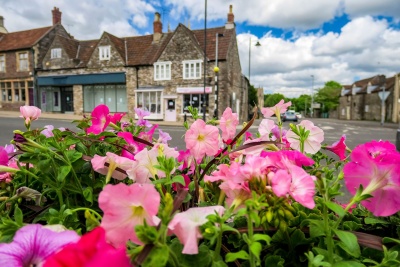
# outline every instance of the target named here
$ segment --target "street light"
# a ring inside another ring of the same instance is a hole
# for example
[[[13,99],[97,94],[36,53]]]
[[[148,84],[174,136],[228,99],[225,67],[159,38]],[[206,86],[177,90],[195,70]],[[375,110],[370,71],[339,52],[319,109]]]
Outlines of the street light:
[[[218,75],[219,71],[218,62],[218,37],[223,37],[224,35],[220,33],[216,33],[216,46],[215,61],[215,65],[214,69],[215,75],[215,105],[214,116],[217,120],[218,116]]]
[[[206,54],[207,48],[206,50],[207,46],[207,0],[205,0],[205,11],[204,30],[204,53],[203,72],[203,77],[204,89],[202,110],[203,114],[203,121],[206,121],[206,78],[207,52]]]
[[[249,39],[249,68],[248,66],[249,70],[248,68],[249,76],[249,87],[251,84],[250,80],[251,72],[251,36]],[[261,45],[258,40],[257,43],[254,45],[257,47],[261,46]]]
[[[311,108],[310,115],[311,113],[311,118],[313,118],[313,112],[314,96],[314,88],[313,90],[314,84],[314,75],[311,75],[312,80],[311,97]]]

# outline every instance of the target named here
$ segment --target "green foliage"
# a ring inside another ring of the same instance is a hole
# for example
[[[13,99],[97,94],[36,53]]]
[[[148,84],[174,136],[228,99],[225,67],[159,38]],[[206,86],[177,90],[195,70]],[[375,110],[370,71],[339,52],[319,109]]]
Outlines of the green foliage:
[[[288,98],[287,98],[283,95],[279,93],[275,93],[275,94],[268,95],[264,95],[264,106],[267,107],[271,107],[277,104],[280,100],[284,99],[286,103],[288,100]]]
[[[253,85],[250,85],[248,95],[248,102],[251,107],[253,107],[257,105],[258,105],[258,101],[257,90]]]
[[[322,107],[323,107],[322,112],[328,112],[328,111],[336,109],[336,108],[339,104],[339,99],[342,86],[338,83],[334,81],[330,81],[326,82],[323,88],[318,89],[317,93],[315,95],[315,99],[314,101],[322,104],[321,108]]]

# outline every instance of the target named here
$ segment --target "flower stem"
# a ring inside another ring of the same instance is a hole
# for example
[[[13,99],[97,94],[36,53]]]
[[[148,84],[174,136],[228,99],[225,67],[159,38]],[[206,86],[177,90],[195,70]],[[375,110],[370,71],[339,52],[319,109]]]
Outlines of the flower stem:
[[[173,266],[177,266],[176,267],[180,266],[180,264],[176,255],[171,249],[169,246],[167,246],[169,251],[170,258],[172,259]]]
[[[332,264],[333,264],[333,246],[334,246],[333,242],[333,238],[332,231],[329,225],[329,221],[328,208],[324,204],[323,211],[324,229],[324,230],[326,234],[326,239],[328,254],[328,262]]]
[[[64,203],[62,193],[60,189],[56,189],[56,192],[60,203],[60,207],[64,205]]]
[[[80,208],[77,208],[72,210],[72,212],[83,211],[81,210],[85,211],[87,210],[93,213],[100,219],[103,217],[97,212],[92,209],[83,207]]]
[[[218,261],[219,258],[222,245],[222,234],[223,232],[222,227],[222,223],[220,223],[219,228],[220,232],[219,233],[216,247],[214,251],[214,261]]]
[[[248,217],[247,221],[248,225],[248,237],[250,241],[251,242],[253,242],[253,222],[252,222],[249,210],[248,211]],[[250,248],[251,243],[249,245],[249,259],[250,267],[256,267],[255,259],[253,254]]]

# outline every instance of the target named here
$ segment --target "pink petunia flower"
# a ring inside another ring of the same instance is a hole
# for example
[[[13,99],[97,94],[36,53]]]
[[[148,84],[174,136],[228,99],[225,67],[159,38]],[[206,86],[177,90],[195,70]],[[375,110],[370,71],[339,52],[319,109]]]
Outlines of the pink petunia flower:
[[[376,216],[389,216],[394,214],[400,210],[400,153],[396,151],[396,147],[388,141],[373,141],[357,146],[350,155],[351,162],[347,163],[343,168],[345,183],[347,188],[351,194],[355,194],[361,184],[364,188],[363,195],[368,194],[373,197],[360,202],[364,206]]]
[[[219,148],[218,144],[219,144],[218,136],[219,136],[218,128],[214,126],[210,125],[206,125],[206,123],[202,120],[198,119],[191,125],[190,129],[186,132],[185,136],[186,148],[190,150],[191,154],[197,162],[201,161],[204,156],[213,156],[218,152]]]
[[[137,126],[142,126],[150,128],[152,125],[149,121],[144,119],[144,117],[151,115],[151,113],[140,108],[134,108],[135,112],[138,117],[138,119],[136,123]]]
[[[187,211],[176,214],[169,224],[168,227],[178,238],[180,242],[184,245],[182,252],[184,254],[198,254],[198,241],[202,236],[199,227],[204,224],[208,221],[206,217],[216,212],[221,215],[225,212],[225,208],[221,206],[210,206],[206,207],[197,207],[188,209]]]
[[[60,232],[56,232],[46,228],[39,224],[28,224],[17,231],[11,243],[6,243],[0,244],[0,266],[11,266],[15,267],[36,266],[42,266],[43,262],[51,255],[55,253],[69,243],[77,242],[80,237],[76,232],[69,230]]]
[[[265,136],[265,135],[269,137],[269,135],[272,131],[272,129],[276,126],[274,121],[272,120],[267,119],[263,119],[260,124],[258,130],[261,136]]]
[[[127,143],[127,145],[124,145],[124,148],[121,153],[121,156],[134,160],[135,159],[135,155],[146,147],[146,145],[135,141],[133,138],[133,137],[132,133],[128,132],[120,132],[117,135],[118,137],[122,137]]]
[[[286,138],[289,143],[291,148],[301,151],[301,143],[302,145],[301,139],[305,138],[304,139],[304,152],[314,154],[320,150],[322,141],[324,140],[324,133],[322,129],[314,125],[311,121],[307,120],[303,120],[301,123],[296,126],[297,130],[297,133],[290,129],[286,134]]]
[[[37,120],[40,117],[41,113],[41,109],[38,108],[34,106],[21,106],[20,109],[21,116],[19,117],[23,117],[25,120],[25,125],[30,125],[31,121]]]
[[[172,140],[171,136],[167,133],[163,131],[160,128],[159,131],[159,139],[157,141],[158,143],[162,143],[167,144],[168,142],[168,141]]]
[[[46,261],[43,267],[63,267],[67,266],[80,267],[88,267],[92,266],[103,267],[112,266],[131,267],[130,262],[126,252],[126,247],[115,248],[106,242],[105,235],[105,230],[99,226],[90,232],[83,235],[77,243],[68,244],[60,251],[50,256]]]
[[[234,138],[236,134],[236,127],[239,123],[238,117],[237,113],[232,113],[232,109],[230,107],[226,108],[220,120],[220,128],[222,131],[222,139],[225,141],[229,140]]]
[[[0,165],[7,166],[8,166],[9,159],[8,154],[8,153],[4,147],[0,146]]]
[[[290,101],[286,103],[285,104],[283,99],[273,107],[262,108],[261,111],[265,118],[268,118],[275,114],[277,118],[280,118],[280,114],[286,112],[288,107],[291,106],[291,101]]]
[[[142,245],[142,242],[138,238],[134,230],[136,225],[142,225],[145,220],[148,225],[153,226],[158,224],[160,220],[156,217],[160,204],[160,196],[159,194],[152,184],[136,184],[128,185],[121,183],[115,185],[107,184],[99,196],[99,207],[103,210],[104,214],[101,225],[106,231],[106,239],[116,247],[125,246],[126,241],[130,240],[136,244]]]
[[[107,183],[111,177],[112,177],[118,180],[122,180],[126,178],[128,174],[115,170],[118,168],[122,170],[127,171],[131,166],[135,162],[127,158],[122,157],[110,152],[106,152],[106,156],[102,157],[103,156],[95,155],[91,160],[94,171],[98,172],[106,176]]]
[[[106,105],[102,104],[101,104],[97,106],[96,106],[93,111],[92,110],[91,117],[92,125],[88,128],[86,130],[87,134],[88,133],[98,134],[102,132],[106,129],[110,122],[109,109]]]
[[[325,149],[326,149],[333,152],[334,153],[338,156],[339,156],[339,159],[342,160],[346,159],[346,155],[345,155],[347,147],[345,143],[346,137],[346,135],[342,135],[342,136],[339,141],[338,141],[334,143],[330,146],[326,146]]]
[[[124,113],[116,113],[113,115],[109,115],[110,121],[111,123],[115,124],[121,121],[122,117],[126,115],[125,111]]]

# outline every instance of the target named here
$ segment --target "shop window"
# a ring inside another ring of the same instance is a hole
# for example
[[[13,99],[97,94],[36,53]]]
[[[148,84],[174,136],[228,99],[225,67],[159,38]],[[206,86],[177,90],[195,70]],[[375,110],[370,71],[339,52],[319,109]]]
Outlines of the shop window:
[[[116,85],[110,84],[112,85],[90,85],[84,86],[83,94],[84,102],[84,112],[90,112],[97,106],[101,104],[106,104],[109,108],[110,112],[127,112],[126,89],[126,85]]]
[[[183,112],[188,112],[187,108],[190,106],[194,108],[198,109],[199,113],[203,113],[202,110],[203,100],[204,94],[184,94],[183,97]],[[205,95],[206,107],[206,112],[208,112],[208,94]]]
[[[162,104],[162,90],[158,90],[160,91],[137,91],[136,94],[136,107],[150,112],[151,114],[148,118],[155,119],[162,119],[162,112],[161,108]]]

